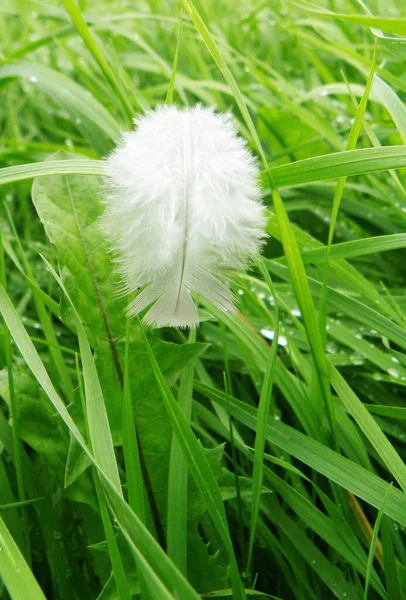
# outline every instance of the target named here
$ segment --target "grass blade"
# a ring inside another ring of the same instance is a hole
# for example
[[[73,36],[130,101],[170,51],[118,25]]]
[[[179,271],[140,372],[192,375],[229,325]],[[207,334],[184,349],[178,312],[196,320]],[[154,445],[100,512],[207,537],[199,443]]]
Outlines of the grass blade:
[[[119,523],[123,530],[136,546],[164,584],[180,597],[186,600],[198,600],[199,596],[181,574],[163,551],[150,533],[124,500],[114,485],[109,479],[93,456],[76,425],[56,392],[41,360],[21,320],[2,286],[0,286],[0,310],[13,338],[23,357],[35,377],[51,401],[70,431],[96,467],[102,479],[108,497],[109,503]]]
[[[275,326],[274,337],[269,352],[266,371],[261,390],[258,408],[258,427],[255,438],[252,483],[252,499],[249,542],[247,564],[246,570],[248,577],[250,577],[256,529],[260,506],[263,476],[263,464],[267,425],[271,403],[278,347],[279,331],[279,313],[275,302]],[[258,265],[264,279],[267,283],[274,299],[276,297],[276,293],[267,269],[262,260]]]
[[[368,591],[371,574],[372,567],[375,554],[376,547],[378,539],[378,534],[380,525],[384,512],[385,505],[390,494],[392,489],[390,486],[383,500],[382,505],[379,510],[375,523],[372,536],[368,558],[367,568],[366,575],[364,593],[364,600],[367,600],[368,595]]]
[[[185,418],[162,374],[144,332],[141,328],[144,341],[159,389],[177,438],[178,442],[187,461],[189,469],[199,490],[205,499],[210,515],[227,551],[231,567],[231,575],[233,591],[236,600],[243,600],[245,596],[240,577],[232,543],[229,532],[223,502],[219,488],[207,458],[197,440]]]
[[[102,51],[93,36],[77,4],[71,0],[63,0],[65,7],[84,43],[100,68],[106,79],[120,101],[130,123],[135,112],[127,98],[123,93],[120,84],[108,63]]]
[[[379,509],[389,486],[384,480],[352,461],[342,456],[328,447],[312,439],[289,426],[274,420],[269,420],[267,426],[267,440],[272,444],[278,447],[357,496]],[[229,397],[231,415],[255,432],[257,428],[257,411],[252,407],[234,398],[226,396],[223,392],[195,380],[195,389],[225,408]],[[399,523],[406,524],[406,495],[400,490],[393,488],[385,506],[385,513]]]
[[[167,541],[167,548],[168,554],[183,574],[187,575],[187,509],[188,487],[188,465],[174,431],[172,438],[169,472],[168,489]],[[179,388],[178,403],[187,423],[190,423],[191,418],[193,395],[193,384],[194,366],[190,365],[182,375]],[[195,330],[191,329],[189,342],[194,342],[196,337]]]
[[[20,600],[23,598],[27,600],[46,600],[45,596],[42,591],[9,532],[2,518],[0,516],[0,574],[2,579],[6,586],[12,600]]]

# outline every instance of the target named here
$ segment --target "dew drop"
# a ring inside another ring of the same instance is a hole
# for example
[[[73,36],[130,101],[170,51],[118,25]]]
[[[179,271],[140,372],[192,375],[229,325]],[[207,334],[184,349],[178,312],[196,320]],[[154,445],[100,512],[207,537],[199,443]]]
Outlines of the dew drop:
[[[275,419],[273,420],[280,421],[282,416],[281,414],[281,411],[279,409],[275,409],[273,417]]]
[[[274,331],[263,328],[263,329],[260,330],[261,335],[267,339],[273,340],[274,336]]]
[[[399,378],[399,372],[395,369],[392,368],[387,370],[388,374],[395,378]]]
[[[261,335],[267,339],[273,340],[274,338],[274,331],[264,328],[260,330]],[[286,346],[288,343],[288,341],[286,337],[282,335],[280,335],[278,339],[278,345],[282,346]]]
[[[28,78],[31,83],[36,83],[38,81],[36,76],[32,75],[30,76],[28,77],[30,78]]]

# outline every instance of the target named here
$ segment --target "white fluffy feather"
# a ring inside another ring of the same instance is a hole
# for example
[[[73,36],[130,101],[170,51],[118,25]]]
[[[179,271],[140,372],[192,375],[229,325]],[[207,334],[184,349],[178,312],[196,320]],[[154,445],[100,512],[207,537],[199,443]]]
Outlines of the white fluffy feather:
[[[122,142],[107,159],[108,191],[106,195],[105,228],[112,242],[127,293],[144,287],[128,308],[129,314],[134,315],[151,306],[144,318],[145,323],[158,326],[194,327],[199,323],[197,309],[191,297],[191,291],[204,297],[225,312],[233,310],[233,296],[227,285],[229,270],[245,268],[249,259],[259,251],[266,222],[264,208],[259,201],[258,172],[255,160],[245,146],[229,116],[199,106],[181,110],[172,106],[161,107],[135,121],[136,131],[123,134]]]

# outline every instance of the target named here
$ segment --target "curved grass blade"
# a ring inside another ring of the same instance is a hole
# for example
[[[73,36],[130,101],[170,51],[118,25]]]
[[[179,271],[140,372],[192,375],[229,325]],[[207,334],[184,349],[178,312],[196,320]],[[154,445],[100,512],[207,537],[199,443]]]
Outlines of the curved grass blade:
[[[25,492],[22,464],[22,446],[19,434],[19,421],[17,415],[17,399],[15,389],[13,371],[13,360],[10,333],[6,325],[3,330],[4,351],[7,373],[8,385],[10,401],[10,412],[12,431],[12,438],[14,461],[16,474],[18,498],[22,507],[21,513],[22,521],[22,529],[24,533],[25,556],[30,563],[31,561],[31,554],[29,528],[28,523],[27,514],[24,506],[26,502],[26,490]],[[0,231],[0,284],[7,290],[6,270],[4,256],[3,237]]]
[[[365,174],[393,169],[406,168],[406,145],[398,145],[339,152],[305,159],[270,169],[275,184],[279,187],[288,187],[299,186],[307,183]],[[41,176],[49,176],[61,174],[80,174],[101,176],[105,175],[104,165],[102,161],[86,159],[62,161],[53,161],[8,167],[0,169],[0,185]],[[267,176],[263,175],[265,181]]]
[[[377,102],[384,106],[391,116],[394,123],[397,128],[403,142],[406,143],[406,108],[392,87],[375,74],[373,80],[370,95],[370,100]],[[316,88],[303,96],[302,101],[306,99],[320,98],[321,95],[331,94],[336,95],[346,95],[351,94],[362,97],[364,90],[360,84],[352,84],[349,90],[347,83],[331,83],[324,86]]]
[[[112,510],[125,534],[129,538],[165,585],[176,595],[183,600],[198,600],[199,596],[175,566],[137,516],[125,501],[99,465],[90,451],[77,427],[57,393],[35,348],[21,320],[2,286],[0,286],[0,310],[12,336],[24,359],[36,379],[51,401],[60,416],[98,471],[102,480]]]
[[[329,589],[332,594],[341,600],[343,597],[349,600],[358,600],[359,598],[357,591],[354,584],[347,582],[341,571],[308,539],[306,535],[297,525],[280,507],[274,499],[268,500],[269,506],[269,516],[277,527],[282,529],[291,541],[297,550],[309,564],[310,568],[314,569],[318,575]]]
[[[77,174],[101,176],[105,175],[105,169],[102,161],[82,159],[73,160],[59,161],[46,161],[39,163],[30,164],[7,167],[0,170],[0,185],[23,180],[30,179],[41,176],[47,176],[73,174]]]
[[[9,593],[12,600],[20,600],[23,598],[27,600],[46,600],[45,596],[43,593],[20,551],[7,528],[2,518],[0,516],[0,575]]]
[[[94,360],[86,333],[79,316],[61,279],[47,260],[43,258],[46,265],[64,293],[72,308],[76,325],[83,370],[87,420],[91,445],[95,459],[114,486],[118,493],[122,495],[121,485],[107,413],[99,380]]]
[[[290,187],[312,182],[334,179],[341,177],[347,177],[392,169],[404,168],[406,164],[406,145],[367,148],[338,152],[322,156],[300,160],[293,163],[272,168],[271,170],[275,183],[279,187]]]
[[[106,79],[122,105],[126,115],[130,122],[135,114],[135,110],[131,105],[123,91],[121,86],[104,55],[100,47],[100,43],[96,42],[77,4],[71,0],[63,0],[66,9],[75,27],[82,38],[85,45],[99,66]]]
[[[379,509],[389,486],[384,480],[326,446],[297,431],[291,427],[275,420],[269,420],[267,426],[267,434],[266,439],[271,443],[309,466],[347,490]],[[207,398],[214,401],[225,408],[229,397],[231,415],[255,432],[257,427],[257,413],[256,409],[236,399],[226,395],[221,391],[195,380],[194,386],[196,390],[200,392]],[[393,488],[385,507],[385,514],[402,524],[406,526],[406,494],[399,489]]]
[[[323,10],[318,10],[318,8],[310,3],[298,2],[294,2],[298,7],[318,15],[319,16],[337,20],[341,20],[369,27],[371,30],[378,29],[394,34],[406,36],[406,18],[384,17],[378,17],[370,15],[349,14],[341,13],[335,13],[331,11]]]
[[[332,385],[340,398],[346,407],[377,452],[389,470],[406,493],[406,466],[405,464],[371,415],[336,368],[330,362],[329,366],[330,380]]]
[[[0,79],[21,78],[27,80],[49,95],[62,106],[75,118],[79,116],[87,121],[93,135],[96,141],[101,132],[109,139],[115,142],[120,138],[120,125],[104,107],[85,89],[68,77],[56,71],[38,63],[23,61],[0,65]],[[109,150],[106,146],[105,151]]]
[[[382,235],[382,236],[353,240],[332,245],[330,251],[330,258],[334,259],[341,258],[346,259],[399,249],[406,248],[406,233],[400,233],[398,234]],[[314,263],[325,260],[327,253],[327,247],[323,247],[310,250],[306,250],[302,252],[302,258],[305,263],[314,262]]]

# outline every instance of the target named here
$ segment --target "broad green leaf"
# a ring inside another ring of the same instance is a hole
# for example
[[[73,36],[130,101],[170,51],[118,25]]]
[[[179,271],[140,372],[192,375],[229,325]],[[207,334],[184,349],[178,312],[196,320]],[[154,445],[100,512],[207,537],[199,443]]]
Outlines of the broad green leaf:
[[[68,437],[60,422],[55,422],[55,412],[54,408],[25,367],[14,367],[14,377],[15,391],[18,399],[17,408],[17,416],[19,423],[19,431],[21,439],[40,455],[45,456],[49,470],[49,478],[53,470],[58,478],[66,460],[68,445]],[[0,394],[8,404],[10,400],[6,370],[1,370],[0,375]]]
[[[118,280],[114,273],[108,244],[102,229],[100,217],[103,212],[102,199],[103,186],[100,178],[71,175],[67,177],[57,176],[46,178],[37,178],[34,182],[32,193],[33,202],[50,240],[57,248],[60,268],[64,284],[80,316],[91,332],[93,339],[105,339],[109,342],[113,361],[115,351],[114,338],[123,335],[125,330],[124,300],[115,298]],[[51,157],[62,164],[70,159],[71,155],[61,152]]]

